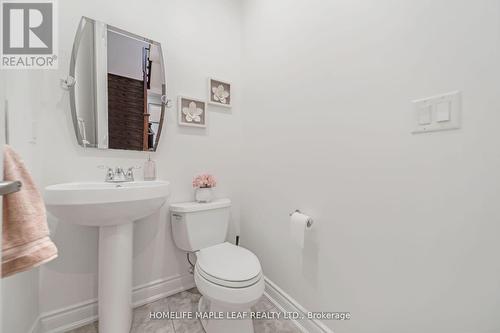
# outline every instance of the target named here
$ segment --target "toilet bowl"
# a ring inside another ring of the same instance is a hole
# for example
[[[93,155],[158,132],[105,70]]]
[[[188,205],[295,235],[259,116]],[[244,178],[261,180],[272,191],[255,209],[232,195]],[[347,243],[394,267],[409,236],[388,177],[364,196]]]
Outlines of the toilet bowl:
[[[202,325],[207,333],[222,333],[231,332],[254,333],[253,325],[250,315],[251,308],[259,299],[262,295],[264,290],[264,281],[260,264],[256,256],[248,250],[229,243],[223,243],[197,251],[197,262],[195,266],[194,275],[196,286],[203,296],[198,307],[200,312],[207,311],[211,314],[221,313],[226,318],[214,320],[201,319]]]
[[[251,308],[264,293],[264,279],[260,263],[256,255],[241,246],[237,246],[225,241],[228,227],[229,217],[230,200],[222,199],[209,203],[188,203],[172,204],[170,208],[174,241],[179,248],[189,252],[194,252],[197,259],[194,270],[194,278],[196,286],[202,295],[198,307],[203,327],[207,333],[254,333],[253,324],[250,314]]]

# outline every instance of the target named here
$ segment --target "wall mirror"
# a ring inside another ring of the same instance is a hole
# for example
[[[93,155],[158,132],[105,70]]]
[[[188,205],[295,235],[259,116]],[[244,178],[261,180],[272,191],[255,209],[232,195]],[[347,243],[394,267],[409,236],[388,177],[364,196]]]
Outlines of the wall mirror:
[[[165,74],[161,44],[151,40],[86,17],[82,17],[74,41],[71,59],[69,79],[65,81],[70,93],[70,103],[75,133],[79,144],[84,147],[106,149],[118,149],[142,151],[155,151],[158,145],[165,114],[166,91]]]

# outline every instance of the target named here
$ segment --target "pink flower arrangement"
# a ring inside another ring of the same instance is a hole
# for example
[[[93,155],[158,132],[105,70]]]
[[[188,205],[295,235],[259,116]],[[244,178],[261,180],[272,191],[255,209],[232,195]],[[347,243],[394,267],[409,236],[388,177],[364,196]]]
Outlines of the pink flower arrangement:
[[[195,177],[192,182],[193,188],[211,188],[216,186],[216,181],[214,176],[209,174],[202,174]]]

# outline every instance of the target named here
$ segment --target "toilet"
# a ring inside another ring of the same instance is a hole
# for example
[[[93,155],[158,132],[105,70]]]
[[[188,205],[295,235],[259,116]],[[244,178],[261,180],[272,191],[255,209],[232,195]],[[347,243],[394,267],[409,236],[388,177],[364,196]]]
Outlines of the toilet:
[[[245,248],[226,242],[231,204],[230,199],[220,199],[209,203],[188,202],[184,203],[171,204],[170,208],[173,237],[177,247],[188,252],[195,252],[197,259],[194,270],[194,277],[196,285],[202,296],[198,305],[199,312],[207,314],[200,318],[203,327],[207,333],[254,333],[252,320],[250,316],[250,309],[264,293],[264,279],[260,263],[255,254]],[[218,318],[208,318],[214,315]],[[219,318],[222,313],[224,318]]]

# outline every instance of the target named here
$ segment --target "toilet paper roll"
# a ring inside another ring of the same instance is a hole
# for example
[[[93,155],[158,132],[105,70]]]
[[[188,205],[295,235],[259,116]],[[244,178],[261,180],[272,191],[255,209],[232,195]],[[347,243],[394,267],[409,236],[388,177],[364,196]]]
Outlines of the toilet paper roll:
[[[304,214],[298,212],[294,212],[290,217],[290,231],[292,240],[301,248],[304,248],[304,244],[305,232],[307,228],[307,223],[310,217]]]

